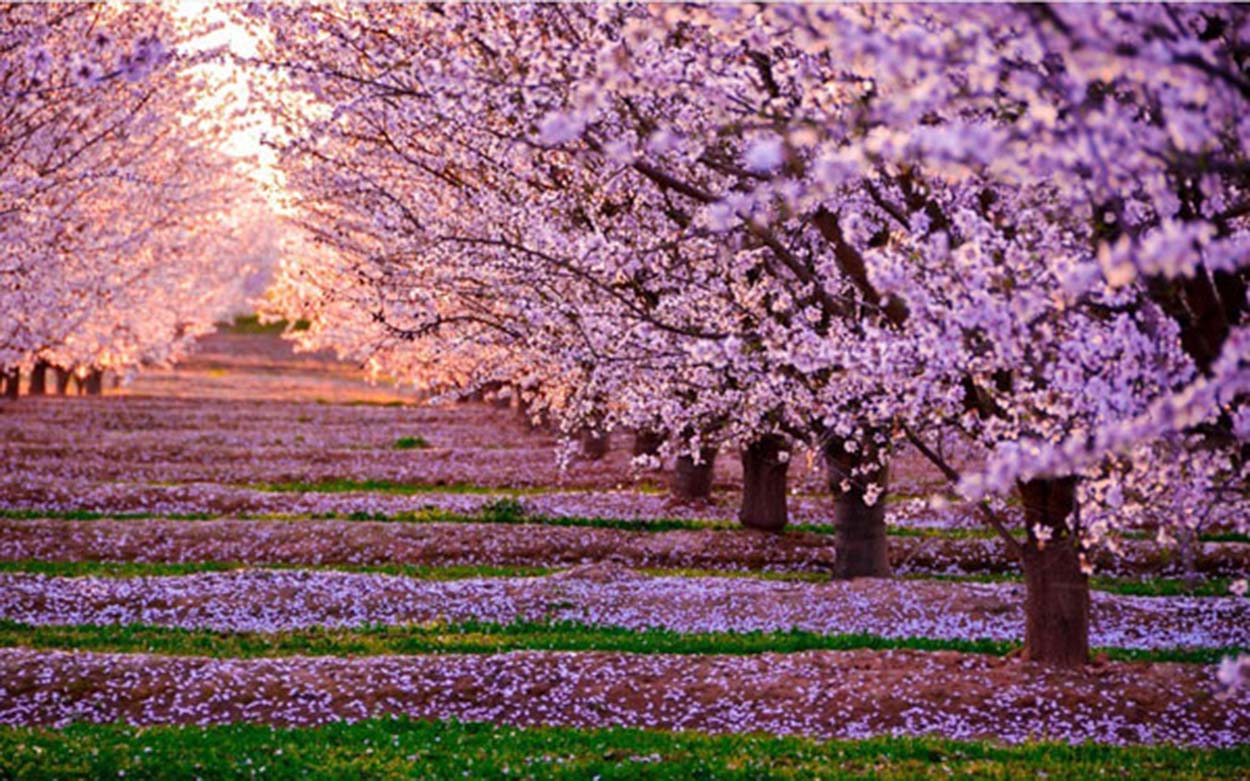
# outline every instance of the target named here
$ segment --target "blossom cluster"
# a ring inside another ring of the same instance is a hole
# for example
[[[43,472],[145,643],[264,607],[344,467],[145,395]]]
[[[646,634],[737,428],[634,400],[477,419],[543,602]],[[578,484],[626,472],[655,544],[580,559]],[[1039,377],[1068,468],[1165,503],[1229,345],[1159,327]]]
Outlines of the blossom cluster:
[[[257,203],[238,162],[220,151],[233,125],[210,114],[206,97],[217,86],[202,67],[209,55],[192,52],[185,44],[201,31],[178,26],[163,5],[17,4],[0,9],[0,243],[0,306],[7,314],[0,328],[0,368],[7,373],[54,367],[84,375],[98,369],[124,374],[140,364],[160,364],[178,356],[238,300],[251,268],[250,245],[256,243],[258,228],[245,213]]]
[[[1074,486],[1077,511],[1026,529],[1029,545],[1068,536],[1087,549],[1112,540],[1119,525],[1149,523],[1200,529],[1218,507],[1244,522],[1246,349],[1244,148],[1250,131],[1237,57],[1250,28],[1244,9],[851,7],[659,8],[525,6],[264,8],[242,17],[271,33],[257,72],[278,96],[271,105],[298,235],[272,297],[272,311],[313,323],[294,337],[306,347],[333,347],[377,372],[436,392],[465,387],[495,389],[571,433],[626,427],[660,434],[664,456],[779,441],[781,463],[796,448],[837,453],[843,468],[834,492],[860,491],[869,505],[884,496],[884,465],[904,441],[922,448],[969,499],[994,499],[1036,480]],[[978,453],[962,474],[933,444],[954,433]]]

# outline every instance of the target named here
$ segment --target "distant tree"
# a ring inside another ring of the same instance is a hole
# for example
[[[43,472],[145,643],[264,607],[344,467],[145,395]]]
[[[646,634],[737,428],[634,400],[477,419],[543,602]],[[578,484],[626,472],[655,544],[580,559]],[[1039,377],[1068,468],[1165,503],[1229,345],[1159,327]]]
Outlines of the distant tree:
[[[204,57],[181,47],[195,31],[178,28],[161,5],[31,4],[0,8],[0,267],[0,306],[8,315],[0,325],[0,364],[13,372],[33,371],[34,391],[46,390],[46,373],[51,366],[80,372],[84,379],[101,370],[123,372],[139,364],[166,361],[211,325],[228,301],[237,297],[241,231],[231,207],[248,197],[237,163],[217,151],[231,126],[207,116],[202,100],[208,86],[195,67]]]

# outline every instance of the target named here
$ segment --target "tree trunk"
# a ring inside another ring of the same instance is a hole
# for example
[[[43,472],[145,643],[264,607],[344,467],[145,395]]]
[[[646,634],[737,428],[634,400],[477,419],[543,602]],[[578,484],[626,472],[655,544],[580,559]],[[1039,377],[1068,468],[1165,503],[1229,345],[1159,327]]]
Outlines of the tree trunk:
[[[15,368],[4,371],[4,381],[3,394],[5,398],[12,400],[18,399],[20,391],[20,369]]]
[[[1197,555],[1201,546],[1197,530],[1186,526],[1182,525],[1177,534],[1177,541],[1180,557],[1183,581],[1188,588],[1196,589],[1202,580],[1197,568]]]
[[[1077,538],[1068,527],[1067,519],[1076,508],[1076,477],[1054,479],[1038,479],[1017,484],[1023,503],[1028,538],[1024,544],[1023,561],[1026,589],[1024,658],[1066,668],[1080,667],[1088,662],[1090,601],[1088,576],[1082,571]],[[1039,528],[1049,530],[1049,539],[1043,540],[1036,533]]]
[[[46,395],[47,391],[47,376],[50,365],[44,361],[37,361],[32,370],[30,378],[29,394],[33,396],[39,396]]]
[[[497,383],[488,383],[475,387],[473,390],[468,392],[462,391],[459,397],[459,401],[463,403],[476,402],[482,402],[486,400],[489,394],[499,387]]]
[[[538,413],[535,420],[535,406],[540,388],[531,389],[531,395],[527,398],[521,387],[517,386],[514,391],[517,403],[515,409],[517,415],[525,424],[531,430],[551,428],[550,416],[545,410]]]
[[[636,457],[643,456],[656,456],[664,441],[664,437],[662,433],[650,430],[640,430],[635,433],[632,451],[632,455]]]
[[[71,378],[71,373],[67,370],[56,366],[54,369],[56,392],[59,395],[63,396],[67,394]]]
[[[695,463],[695,459],[686,453],[677,457],[670,490],[674,498],[685,502],[706,500],[710,497],[714,475],[714,465],[717,453],[716,448],[703,448],[700,454],[700,463]]]
[[[526,404],[518,409],[518,414],[529,430],[533,431],[544,430],[554,432],[556,428],[552,421],[550,416],[546,410],[542,411],[535,415],[532,404]]]
[[[828,472],[828,485],[834,498],[835,552],[834,577],[842,579],[861,577],[890,577],[887,529],[885,520],[886,496],[889,473],[888,464],[875,465],[876,459],[862,450],[847,451],[842,440],[833,438],[824,445],[823,452]],[[869,504],[866,493],[875,486],[876,492],[875,501]],[[862,474],[855,471],[872,462],[872,471]]]
[[[610,450],[610,432],[591,429],[584,429],[580,435],[581,453],[583,459],[592,461],[599,460],[605,457]]]
[[[743,483],[743,494],[739,517],[740,523],[749,528],[774,532],[782,530],[787,522],[786,480],[789,463],[784,439],[777,436],[768,436],[752,443],[742,451]]]
[[[510,410],[513,406],[513,394],[510,387],[502,384],[491,396],[490,401],[491,405],[499,409]]]
[[[84,381],[84,388],[87,395],[101,395],[103,388],[103,371],[99,369],[93,369],[87,376]]]

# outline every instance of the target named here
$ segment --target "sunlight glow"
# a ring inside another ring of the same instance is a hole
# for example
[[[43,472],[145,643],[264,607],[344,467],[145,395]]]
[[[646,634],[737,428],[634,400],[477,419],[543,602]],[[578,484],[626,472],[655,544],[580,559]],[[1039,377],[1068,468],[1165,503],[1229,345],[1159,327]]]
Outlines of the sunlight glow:
[[[220,6],[203,0],[179,0],[174,4],[175,16],[189,28],[194,26],[206,29],[196,40],[196,51],[226,50],[227,56],[203,67],[205,78],[221,86],[213,91],[214,111],[224,119],[236,115],[236,128],[224,144],[222,151],[232,156],[252,163],[251,177],[260,185],[271,205],[278,203],[276,197],[282,188],[282,178],[276,164],[276,154],[264,142],[265,137],[272,135],[275,129],[271,119],[266,113],[255,109],[251,102],[250,89],[244,69],[229,56],[250,57],[257,53],[259,44],[251,32],[233,21]]]

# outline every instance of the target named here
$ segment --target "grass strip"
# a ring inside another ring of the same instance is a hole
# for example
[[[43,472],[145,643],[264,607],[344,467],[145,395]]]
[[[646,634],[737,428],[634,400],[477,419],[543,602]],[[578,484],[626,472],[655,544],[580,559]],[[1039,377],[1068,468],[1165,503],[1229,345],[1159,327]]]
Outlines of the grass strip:
[[[285,332],[290,325],[292,331],[305,331],[311,326],[307,320],[297,320],[292,326],[285,319],[267,323],[261,323],[259,315],[253,314],[251,315],[237,315],[232,322],[218,322],[218,328],[225,333],[240,335],[279,335]]]
[[[402,655],[449,653],[499,653],[518,650],[569,651],[606,651],[645,654],[704,654],[737,655],[828,650],[896,650],[947,651],[1004,656],[1020,648],[1019,642],[982,639],[893,638],[867,634],[828,635],[805,631],[684,633],[655,627],[641,630],[558,621],[499,624],[482,622],[377,625],[349,628],[316,627],[278,632],[228,632],[143,625],[31,625],[5,620],[0,621],[0,647],[8,647],[231,658],[248,658],[289,656]],[[1093,654],[1117,661],[1211,664],[1246,650],[1237,648],[1156,649],[1095,648]]]
[[[243,562],[179,562],[175,563],[110,561],[47,561],[30,559],[0,562],[0,572],[26,573],[62,577],[98,577],[119,578],[177,576],[248,569],[316,571],[330,571],[394,575],[424,580],[445,581],[479,578],[530,577],[549,575],[560,570],[547,567],[529,566],[457,565],[442,566],[394,564],[388,565],[249,563]]]
[[[294,481],[286,482],[246,484],[237,487],[272,493],[352,493],[361,492],[405,496],[433,493],[480,495],[524,496],[551,493],[551,489],[543,487],[515,487],[501,488],[465,482],[435,483],[413,482],[396,482],[388,480],[373,480],[332,479],[313,482]]]
[[[485,506],[478,513],[466,514],[430,507],[395,513],[378,513],[362,512],[340,513],[332,512],[297,515],[284,513],[225,515],[218,513],[191,513],[107,512],[78,510],[64,511],[56,510],[0,509],[0,519],[15,520],[58,520],[81,521],[109,520],[128,521],[159,520],[245,520],[278,521],[333,520],[396,523],[473,523],[528,524],[569,527],[598,528],[643,532],[658,532],[680,530],[729,530],[742,528],[734,522],[667,518],[641,520],[597,517],[535,515],[526,513],[515,500],[504,499]],[[832,534],[831,526],[825,533]]]
[[[107,561],[52,561],[26,559],[0,562],[0,572],[25,573],[61,577],[113,577],[118,578],[176,576],[247,569],[323,571],[384,574],[436,581],[483,578],[540,577],[564,571],[569,567],[518,566],[506,565],[449,565],[445,566],[390,564],[377,565],[256,563],[238,562],[202,562],[182,563]],[[830,573],[814,572],[785,572],[742,570],[718,570],[691,568],[636,568],[635,572],[658,577],[716,577],[819,583],[831,581]]]
[[[1234,579],[1220,577],[1204,579],[1191,583],[1181,578],[1135,578],[1127,577],[1095,576],[1090,579],[1090,586],[1092,590],[1128,596],[1161,597],[1231,597],[1230,587]],[[921,581],[928,580],[968,583],[1023,583],[1023,576],[1014,573],[1000,574],[939,574],[917,573],[900,576],[904,579]]]
[[[398,438],[393,444],[392,448],[398,450],[427,449],[431,446],[423,436],[406,436]]]
[[[592,488],[554,488],[544,486],[496,487],[464,482],[435,483],[376,480],[331,479],[311,482],[300,481],[244,484],[235,487],[270,493],[373,493],[385,495],[408,496],[428,494],[493,495],[504,497],[497,504],[503,505],[511,499],[555,493],[585,493],[599,490]],[[610,528],[620,528],[615,524],[624,523],[634,528],[644,525],[650,530],[717,528],[741,528],[739,524],[730,522],[678,519],[633,520],[600,518],[556,517],[526,514],[520,503],[515,503],[515,518],[504,519],[521,522],[555,523],[575,521],[566,525],[594,525],[611,524]],[[908,527],[890,527],[886,533],[912,537],[936,537],[960,539],[993,539],[997,534],[990,529],[972,528],[943,529]],[[797,523],[788,525],[787,530],[826,534],[834,534],[833,524]],[[644,494],[662,493],[667,489],[650,483],[633,486],[634,491]],[[400,519],[390,515],[385,520]]]
[[[178,779],[197,778],[209,781],[259,777],[281,781],[306,778],[356,780],[479,778],[658,781],[777,779],[808,779],[897,781],[958,778],[991,781],[1037,778],[1059,781],[1094,778],[1130,778],[1148,781],[1242,780],[1250,763],[1250,746],[1215,750],[1170,747],[1119,747],[1038,742],[1014,746],[924,738],[883,738],[829,741],[755,734],[709,735],[623,728],[515,727],[491,724],[382,718],[310,728],[275,728],[263,725],[239,724],[199,727],[100,725],[79,724],[60,729],[0,727],[0,777],[38,781],[68,778]]]
[[[503,487],[483,485],[461,481],[449,482],[401,482],[371,479],[365,480],[341,479],[337,478],[311,482],[299,481],[245,484],[236,487],[271,493],[371,493],[389,495],[407,496],[432,493],[471,495],[492,495],[510,497],[543,495],[559,493],[592,493],[602,491],[597,487],[579,487],[525,486]],[[643,481],[630,486],[631,492],[643,494],[657,494],[666,492],[666,488],[653,482]]]
[[[136,520],[184,520],[188,521],[205,520],[215,520],[225,517],[218,513],[171,513],[133,512],[108,512],[84,510],[67,510],[12,508],[1,508],[0,519],[9,520],[57,520],[80,521],[111,520],[125,521]]]
[[[25,573],[64,577],[155,577],[254,569],[328,571],[387,574],[433,581],[504,577],[539,577],[563,571],[565,567],[471,565],[440,566],[391,564],[373,565],[333,564],[318,565],[304,564],[229,562],[205,562],[183,563],[97,561],[52,561],[26,559],[0,562],[0,572]],[[1191,584],[1182,579],[1096,577],[1091,579],[1091,588],[1098,591],[1131,596],[1164,597],[1194,596],[1205,597],[1230,597],[1231,578],[1214,578]],[[750,570],[724,570],[693,568],[636,568],[637,572],[656,577],[708,577],[747,578],[778,581],[816,583],[830,583],[833,577],[827,572],[797,572]],[[902,576],[905,580],[926,581],[992,583],[1020,583],[1023,579],[1017,574],[988,574],[958,575],[921,573]]]
[[[554,526],[611,529],[640,532],[690,531],[701,530],[723,531],[742,530],[741,525],[732,521],[676,518],[631,519],[590,516],[552,516],[528,513],[515,497],[540,493],[545,489],[497,489],[467,484],[436,485],[430,484],[402,484],[411,489],[410,495],[439,492],[451,486],[460,492],[485,495],[502,493],[504,498],[487,504],[477,513],[459,513],[431,506],[394,513],[369,512],[294,514],[279,513],[255,514],[116,512],[0,508],[0,520],[65,520],[80,521],[103,520],[271,520],[290,521],[313,520],[336,520],[402,523],[474,523],[529,524]],[[993,539],[997,536],[989,530],[976,528],[934,528],[889,526],[886,533],[893,537],[940,539]],[[1200,534],[1200,542],[1225,543],[1250,543],[1250,535],[1234,532]],[[836,531],[832,524],[798,523],[787,526],[787,532],[802,532],[832,536]],[[1126,534],[1130,538],[1149,536]],[[294,483],[274,485],[306,485]]]

